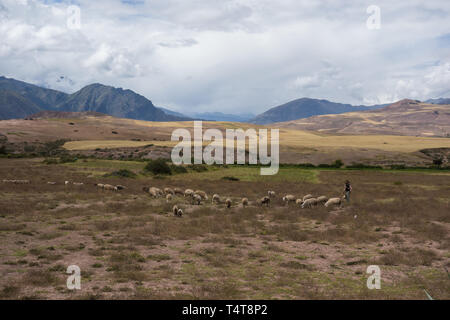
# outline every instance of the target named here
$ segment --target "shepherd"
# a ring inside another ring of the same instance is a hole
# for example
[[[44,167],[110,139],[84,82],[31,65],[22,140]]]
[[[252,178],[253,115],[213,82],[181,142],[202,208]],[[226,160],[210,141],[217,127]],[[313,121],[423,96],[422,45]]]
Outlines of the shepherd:
[[[352,188],[349,180],[346,180],[345,184],[345,188],[344,192],[345,198],[347,201],[348,202],[350,202],[350,194],[352,190]]]

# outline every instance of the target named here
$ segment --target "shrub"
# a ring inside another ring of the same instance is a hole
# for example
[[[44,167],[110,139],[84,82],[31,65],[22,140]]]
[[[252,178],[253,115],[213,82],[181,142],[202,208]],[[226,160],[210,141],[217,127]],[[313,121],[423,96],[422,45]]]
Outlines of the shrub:
[[[136,178],[137,176],[135,173],[127,169],[120,169],[120,170],[112,172],[113,173],[105,174],[106,177],[114,177],[131,178]]]
[[[340,168],[345,164],[341,161],[343,160],[337,159],[333,164],[332,162],[332,166],[337,167],[335,168]]]
[[[150,160],[148,164],[145,166],[145,170],[150,172],[154,174],[155,175],[161,174],[162,175],[171,175],[172,173],[171,169],[167,163],[164,159],[157,159],[155,160]]]
[[[183,166],[179,165],[171,165],[170,167],[172,171],[173,172],[178,174],[183,173],[187,173],[187,169]]]
[[[235,181],[239,181],[239,178],[238,178],[231,176],[225,176],[220,179],[224,180]]]
[[[190,165],[189,168],[196,172],[204,172],[208,170],[206,166],[201,164],[197,164],[193,165]]]

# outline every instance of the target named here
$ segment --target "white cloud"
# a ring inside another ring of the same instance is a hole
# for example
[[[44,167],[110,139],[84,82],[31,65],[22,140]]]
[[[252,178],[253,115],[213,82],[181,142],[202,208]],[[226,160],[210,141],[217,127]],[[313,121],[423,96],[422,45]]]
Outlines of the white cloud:
[[[152,0],[142,1],[78,0],[81,10],[81,30],[67,29],[67,8],[73,1],[58,2],[33,0],[19,2],[14,0],[0,0],[0,74],[73,92],[93,81],[131,89],[146,96],[158,105],[189,111],[260,112],[279,103],[306,96],[356,104],[388,102],[403,98],[427,99],[448,92],[450,55],[449,37],[450,23],[450,7],[447,0],[394,2],[385,0],[376,3],[381,9],[381,30],[368,30],[366,26],[368,1],[252,0]],[[71,81],[58,81],[62,75]]]

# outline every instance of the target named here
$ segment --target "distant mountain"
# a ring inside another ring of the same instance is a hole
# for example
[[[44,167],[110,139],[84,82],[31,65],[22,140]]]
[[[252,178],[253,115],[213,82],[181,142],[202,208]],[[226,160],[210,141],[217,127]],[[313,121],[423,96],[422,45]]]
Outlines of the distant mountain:
[[[0,90],[0,119],[5,119],[22,118],[39,111],[40,107],[28,99],[13,91],[5,90]],[[8,107],[10,106],[15,106],[12,108]]]
[[[383,107],[386,105],[364,106],[353,106],[349,104],[336,103],[321,99],[302,98],[294,100],[282,105],[272,108],[250,120],[249,123],[264,124],[287,121],[311,117],[311,116],[327,114],[338,114],[347,112],[369,110]]]
[[[154,106],[152,102],[143,96],[132,91],[99,84],[91,84],[72,94],[44,88],[13,79],[0,77],[0,87],[2,97],[0,101],[0,120],[5,119],[22,118],[43,110],[77,112],[91,111],[103,113],[113,116],[118,117],[152,121],[180,121],[191,120],[187,117],[168,114]]]
[[[221,121],[240,122],[247,122],[251,119],[255,117],[255,115],[253,114],[227,114],[219,112],[207,112],[203,113],[195,113],[191,114],[192,117],[211,121]]]
[[[57,106],[57,109],[61,111],[70,111],[74,112],[87,111],[93,111],[103,113],[117,117],[153,121],[178,121],[189,120],[185,118],[167,114],[163,111],[155,107],[152,102],[143,96],[136,93],[131,90],[124,90],[121,88],[117,88],[100,84],[91,84],[68,96],[68,98]]]
[[[159,109],[166,113],[166,114],[175,116],[188,119],[191,118],[181,113],[177,112],[161,107],[156,107]]]
[[[437,104],[446,104],[444,105],[450,104],[450,98],[438,98],[436,99],[430,99],[425,101],[426,103]]]
[[[316,131],[327,133],[352,134],[371,134],[394,135],[427,136],[425,137],[450,137],[450,105],[435,105],[427,103],[423,103],[417,100],[405,99],[384,107],[373,110],[314,116],[308,118],[274,124],[273,127]]]
[[[58,91],[50,89],[44,88],[31,84],[13,79],[0,76],[0,90],[6,90],[15,92],[20,95],[24,98],[30,101],[35,105],[42,109],[54,110],[56,106],[65,100],[68,96],[68,94]],[[13,112],[14,109],[10,111]]]

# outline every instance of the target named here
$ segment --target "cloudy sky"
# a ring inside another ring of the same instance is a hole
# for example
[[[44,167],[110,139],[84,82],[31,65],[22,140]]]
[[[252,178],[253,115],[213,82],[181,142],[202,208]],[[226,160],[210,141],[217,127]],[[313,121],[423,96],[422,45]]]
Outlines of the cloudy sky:
[[[450,0],[363,1],[307,0],[87,0],[68,1],[32,0],[0,0],[0,75],[7,76],[71,93],[88,84],[96,82],[133,90],[152,100],[154,104],[183,112],[219,111],[229,113],[261,112],[279,104],[301,97],[322,98],[338,102],[357,104],[370,104],[392,102],[406,97],[422,100],[450,95]],[[374,29],[373,11],[367,12],[370,5],[376,5],[380,10],[380,29]],[[81,18],[77,19],[77,7]]]

